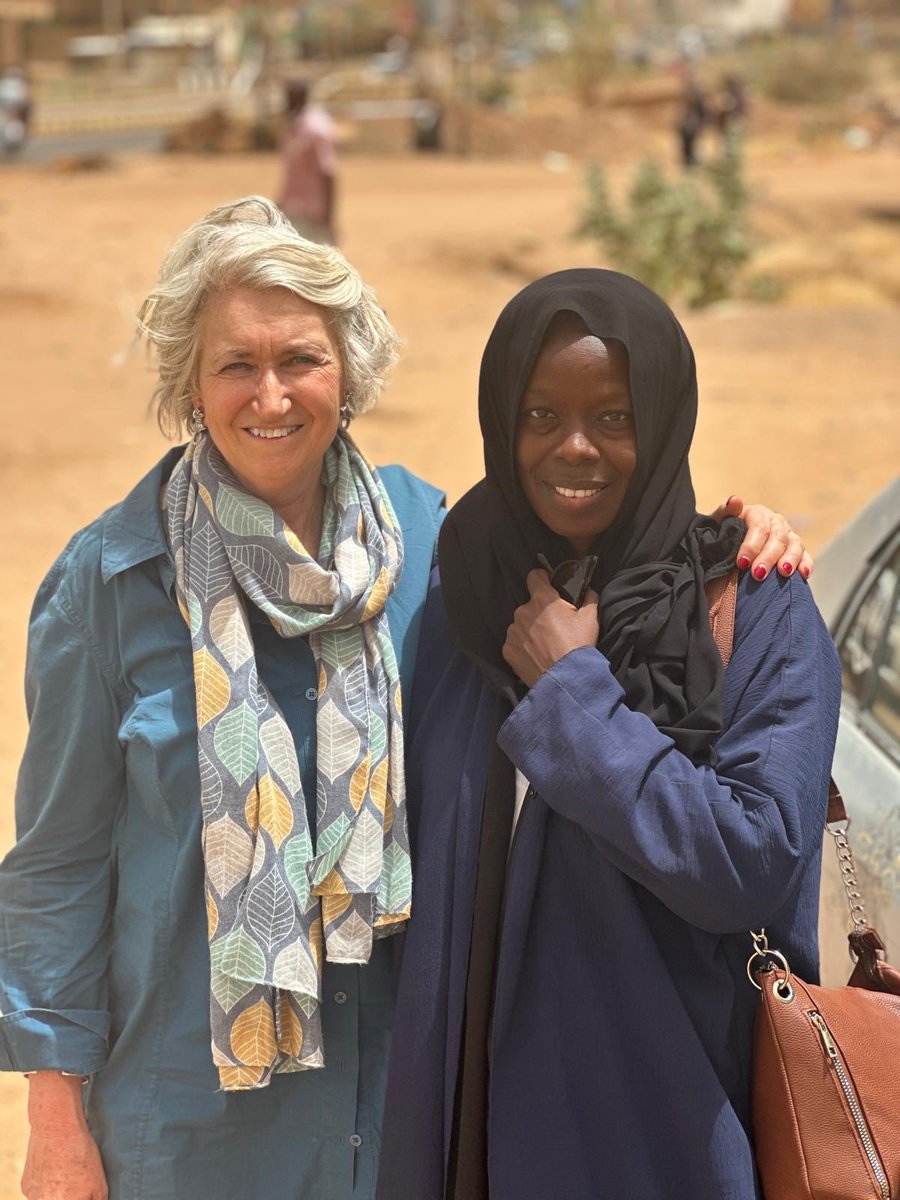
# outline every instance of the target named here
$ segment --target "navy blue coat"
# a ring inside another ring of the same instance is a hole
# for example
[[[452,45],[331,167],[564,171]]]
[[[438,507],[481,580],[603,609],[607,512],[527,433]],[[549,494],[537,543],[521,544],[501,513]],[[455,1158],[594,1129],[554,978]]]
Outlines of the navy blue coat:
[[[800,976],[816,981],[818,888],[827,788],[839,709],[839,668],[835,650],[803,579],[771,577],[760,585],[745,575],[739,588],[734,653],[725,677],[724,718],[716,768],[696,767],[643,715],[630,711],[604,657],[592,647],[571,652],[542,677],[500,729],[500,746],[535,787],[519,819],[509,863],[493,1025],[489,1144],[492,1200],[750,1200],[758,1194],[748,1130],[752,1026],[757,996],[745,973],[751,944],[747,930],[764,926]],[[416,883],[394,1026],[379,1187],[379,1200],[442,1200],[456,1084],[484,785],[498,701],[450,640],[435,572],[424,622],[414,690],[409,785]]]

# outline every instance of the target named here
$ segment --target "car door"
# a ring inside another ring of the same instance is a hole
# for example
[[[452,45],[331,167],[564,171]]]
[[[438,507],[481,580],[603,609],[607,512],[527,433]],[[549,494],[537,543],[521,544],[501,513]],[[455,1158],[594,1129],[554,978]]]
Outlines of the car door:
[[[852,823],[850,838],[856,860],[858,877],[869,921],[879,929],[896,963],[900,962],[900,535],[896,535],[854,586],[835,631],[842,667],[842,707],[833,774],[843,794]],[[831,986],[845,982],[850,967],[845,936],[849,925],[847,900],[831,839],[826,838],[822,891],[821,933],[823,981]]]

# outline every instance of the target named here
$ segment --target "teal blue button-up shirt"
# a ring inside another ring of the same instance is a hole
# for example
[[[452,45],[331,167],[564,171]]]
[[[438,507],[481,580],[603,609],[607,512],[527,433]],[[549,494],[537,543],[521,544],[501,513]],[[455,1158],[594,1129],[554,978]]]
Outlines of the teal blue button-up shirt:
[[[44,581],[32,611],[26,681],[30,730],[16,797],[18,842],[0,867],[0,1069],[58,1069],[95,1075],[87,1096],[89,1121],[101,1147],[112,1200],[368,1200],[374,1195],[386,1058],[393,1013],[395,938],[380,940],[366,967],[326,964],[323,985],[326,1068],[276,1077],[264,1091],[221,1093],[210,1054],[209,983],[192,663],[188,630],[173,600],[173,571],[160,522],[159,491],[182,450],[171,451],[125,500],[73,538]],[[381,472],[404,532],[405,571],[386,608],[407,694],[443,499],[436,490],[396,466]],[[306,639],[283,640],[258,612],[251,622],[259,672],[278,703],[295,738],[306,797],[315,797],[315,667]]]

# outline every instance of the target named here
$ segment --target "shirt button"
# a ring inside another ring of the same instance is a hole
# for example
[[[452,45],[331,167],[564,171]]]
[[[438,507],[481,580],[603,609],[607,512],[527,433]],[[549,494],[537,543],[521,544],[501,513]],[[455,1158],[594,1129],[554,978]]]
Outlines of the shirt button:
[[[312,701],[316,700],[318,696],[317,689],[313,687],[311,687],[305,690],[305,696],[308,701]]]
[[[355,1133],[349,1137],[349,1144],[355,1148],[359,1148],[362,1144],[363,1138],[359,1135]]]
[[[334,996],[335,1002],[340,1005],[345,1004],[348,998],[346,992],[342,991],[337,991]]]

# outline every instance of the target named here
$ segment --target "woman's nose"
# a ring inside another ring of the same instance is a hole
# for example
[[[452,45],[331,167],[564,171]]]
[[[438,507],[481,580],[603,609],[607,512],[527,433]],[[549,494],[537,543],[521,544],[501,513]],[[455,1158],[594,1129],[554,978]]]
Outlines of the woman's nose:
[[[256,402],[261,414],[268,413],[275,415],[281,415],[288,410],[291,402],[277,372],[273,370],[266,370],[261,374],[257,388]]]
[[[594,460],[600,457],[600,453],[597,447],[588,436],[585,430],[579,428],[570,430],[558,447],[558,453],[566,462],[583,462],[587,460]]]

